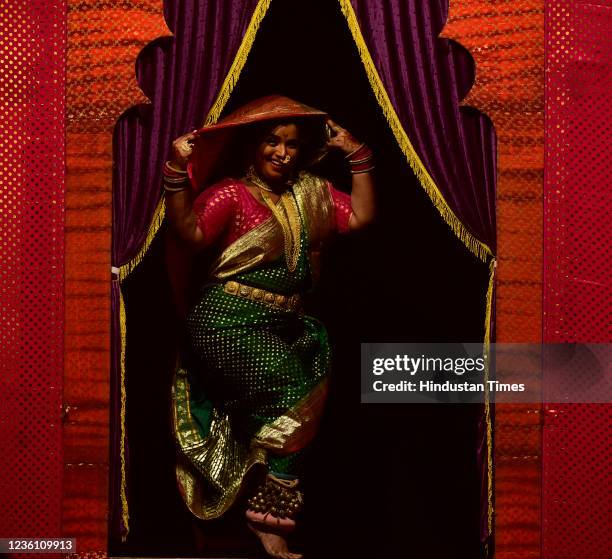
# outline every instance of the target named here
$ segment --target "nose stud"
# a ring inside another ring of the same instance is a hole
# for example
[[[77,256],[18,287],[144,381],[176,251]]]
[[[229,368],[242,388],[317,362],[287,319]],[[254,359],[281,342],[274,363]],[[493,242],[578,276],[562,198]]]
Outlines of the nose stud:
[[[281,160],[283,164],[286,164],[290,162],[291,158],[291,156],[289,155],[285,155],[285,157]]]

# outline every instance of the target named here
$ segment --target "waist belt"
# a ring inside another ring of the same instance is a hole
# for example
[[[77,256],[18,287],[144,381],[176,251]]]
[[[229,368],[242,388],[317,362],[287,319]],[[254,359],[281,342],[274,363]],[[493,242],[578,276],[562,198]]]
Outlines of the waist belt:
[[[297,312],[301,309],[302,303],[301,297],[296,294],[288,296],[271,292],[263,289],[245,285],[235,281],[231,280],[226,282],[223,286],[225,292],[234,295],[247,299],[263,303],[281,309]]]

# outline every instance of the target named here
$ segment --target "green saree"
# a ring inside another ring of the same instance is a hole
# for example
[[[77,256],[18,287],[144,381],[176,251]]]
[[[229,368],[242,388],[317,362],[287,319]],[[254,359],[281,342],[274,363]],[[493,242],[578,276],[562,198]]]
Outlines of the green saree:
[[[289,296],[302,294],[310,289],[321,246],[334,228],[333,202],[324,181],[304,172],[292,188],[301,223],[299,254],[295,270],[290,273],[283,251],[283,233],[275,218],[271,217],[228,246],[213,266],[212,283],[203,287],[198,301],[187,318],[187,330],[191,348],[189,356],[176,374],[173,389],[174,428],[178,450],[177,478],[182,495],[193,514],[203,519],[216,518],[229,509],[251,477],[270,471],[280,474],[299,475],[302,452],[315,435],[326,395],[326,376],[330,367],[330,347],[324,326],[314,318],[258,300],[248,299],[227,291],[224,286],[228,280],[267,292]]]

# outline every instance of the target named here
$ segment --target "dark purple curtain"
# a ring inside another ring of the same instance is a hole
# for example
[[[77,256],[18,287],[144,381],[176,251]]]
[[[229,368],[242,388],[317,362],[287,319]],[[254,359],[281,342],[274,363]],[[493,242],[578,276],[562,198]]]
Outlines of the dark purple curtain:
[[[469,90],[473,82],[473,61],[458,44],[438,37],[447,18],[449,0],[351,0],[364,38],[393,106],[417,153],[450,206],[475,237],[486,244],[495,252],[495,137],[492,125],[483,114],[459,108],[459,103]]]
[[[496,169],[496,146],[494,129],[489,119],[478,111],[460,108],[459,103],[472,86],[474,74],[473,60],[459,44],[438,37],[446,21],[448,13],[448,0],[351,0],[365,41],[394,108],[417,153],[449,205],[472,234],[496,253],[495,191]],[[484,410],[479,425],[478,465],[481,476],[481,538],[483,542],[488,536],[487,426]]]
[[[164,2],[167,24],[176,36],[150,43],[140,54],[136,69],[139,84],[153,105],[133,109],[121,117],[116,127],[114,140],[115,170],[113,185],[113,264],[120,267],[134,257],[144,242],[153,212],[161,194],[161,169],[170,152],[171,142],[178,136],[201,126],[215,99],[233,61],[258,0],[247,0],[238,2],[177,0]]]
[[[217,95],[234,59],[258,0],[218,1],[165,0],[165,19],[175,36],[150,43],[140,54],[136,69],[139,84],[153,105],[131,109],[117,123],[114,140],[113,217],[112,262],[117,267],[130,261],[143,245],[155,209],[161,195],[161,172],[164,161],[168,158],[172,141],[182,134],[201,126]],[[120,378],[119,283],[114,281],[112,291],[112,400],[111,489],[110,493],[111,529],[114,536],[127,533],[121,517],[120,486],[120,432],[118,422],[120,395]]]

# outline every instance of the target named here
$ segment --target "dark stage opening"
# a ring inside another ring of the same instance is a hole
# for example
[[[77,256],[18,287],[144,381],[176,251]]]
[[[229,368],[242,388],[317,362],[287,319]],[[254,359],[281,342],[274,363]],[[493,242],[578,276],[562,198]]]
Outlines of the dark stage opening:
[[[334,120],[371,146],[376,153],[380,214],[377,224],[363,233],[338,240],[324,259],[323,277],[314,313],[327,325],[334,350],[331,392],[320,435],[311,452],[308,477],[303,481],[306,497],[305,521],[297,537],[308,558],[418,556],[449,559],[478,558],[482,553],[479,539],[481,483],[477,460],[479,405],[360,405],[359,342],[444,341],[478,342],[483,339],[488,268],[466,249],[444,222],[410,170],[377,103],[338,2],[328,0],[274,1],[262,24],[244,70],[226,108],[226,113],[254,98],[276,92],[328,111]],[[172,312],[163,266],[162,245],[158,240],[124,286],[128,320],[128,428],[130,451],[131,532],[126,543],[111,542],[111,555],[190,556],[196,555],[191,516],[178,495],[173,472],[174,458],[168,410],[171,356],[165,345]],[[254,557],[258,547],[236,513],[204,528],[208,557]],[[324,170],[341,190],[349,191],[348,177],[341,172],[342,162],[330,157]]]

